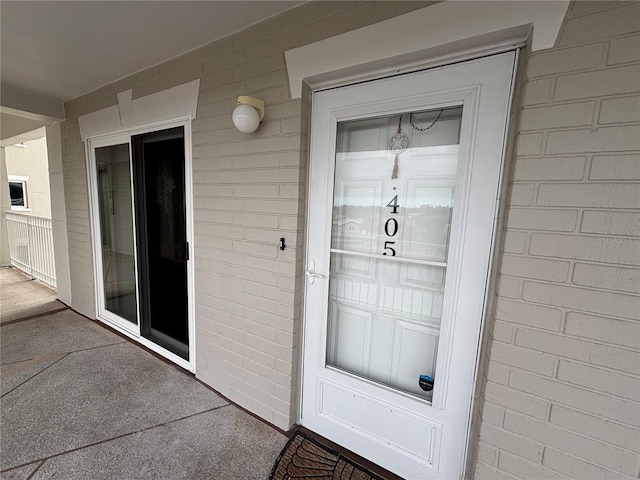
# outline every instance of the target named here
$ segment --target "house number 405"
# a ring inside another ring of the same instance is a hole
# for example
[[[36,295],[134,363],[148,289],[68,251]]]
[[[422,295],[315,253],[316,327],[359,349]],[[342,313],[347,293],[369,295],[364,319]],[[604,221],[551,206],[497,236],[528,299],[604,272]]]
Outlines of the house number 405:
[[[388,238],[393,238],[398,232],[398,221],[392,217],[387,219],[384,226],[385,233]],[[389,255],[394,256],[396,255],[396,251],[393,245],[395,245],[395,241],[389,240],[384,242],[384,250],[383,255]],[[386,206],[391,208],[390,214],[398,214],[398,210],[399,206],[398,201],[398,195],[395,195],[391,201]]]

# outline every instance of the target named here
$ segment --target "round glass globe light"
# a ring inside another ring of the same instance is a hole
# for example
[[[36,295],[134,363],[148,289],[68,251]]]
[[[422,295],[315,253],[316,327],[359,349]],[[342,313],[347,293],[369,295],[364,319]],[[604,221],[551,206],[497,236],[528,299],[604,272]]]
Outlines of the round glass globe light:
[[[260,120],[258,111],[253,106],[242,104],[244,105],[238,105],[234,110],[232,116],[232,120],[235,127],[240,131],[244,133],[250,133],[255,131],[259,127]]]

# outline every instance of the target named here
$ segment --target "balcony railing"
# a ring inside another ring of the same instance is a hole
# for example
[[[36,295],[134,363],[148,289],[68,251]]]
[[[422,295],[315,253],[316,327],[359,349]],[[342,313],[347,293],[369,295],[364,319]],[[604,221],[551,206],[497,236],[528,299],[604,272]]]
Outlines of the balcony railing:
[[[52,224],[51,219],[10,212],[5,212],[11,260],[12,265],[33,277],[56,288],[56,279]]]

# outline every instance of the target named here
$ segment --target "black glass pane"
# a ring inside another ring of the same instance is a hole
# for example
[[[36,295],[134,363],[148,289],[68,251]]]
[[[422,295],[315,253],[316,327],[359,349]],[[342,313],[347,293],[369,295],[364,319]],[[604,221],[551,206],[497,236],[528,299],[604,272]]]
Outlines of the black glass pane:
[[[147,306],[142,334],[184,358],[188,357],[187,259],[186,226],[184,137],[181,128],[173,129],[135,137],[138,180],[142,177],[144,196],[139,199],[138,211],[142,217],[138,222],[142,230],[140,234],[143,301]]]
[[[11,201],[11,206],[25,206],[24,191],[22,182],[9,182],[10,195]]]

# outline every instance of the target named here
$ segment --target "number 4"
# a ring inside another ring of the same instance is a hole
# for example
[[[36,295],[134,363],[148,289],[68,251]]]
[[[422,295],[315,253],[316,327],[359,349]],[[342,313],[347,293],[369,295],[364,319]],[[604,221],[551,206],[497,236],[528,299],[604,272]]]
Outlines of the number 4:
[[[391,213],[396,214],[398,213],[397,210],[399,208],[398,199],[398,195],[395,195],[391,201],[387,204],[387,207],[392,207],[393,209]]]

